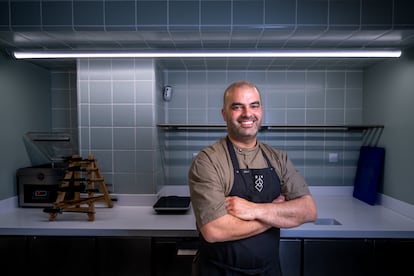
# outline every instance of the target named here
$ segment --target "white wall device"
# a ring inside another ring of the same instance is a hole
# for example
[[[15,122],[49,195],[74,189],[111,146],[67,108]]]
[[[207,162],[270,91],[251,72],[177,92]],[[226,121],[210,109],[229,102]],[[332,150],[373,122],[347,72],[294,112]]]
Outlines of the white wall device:
[[[170,101],[172,98],[172,87],[168,85],[166,85],[165,87],[164,85],[163,92],[163,97],[164,101]]]

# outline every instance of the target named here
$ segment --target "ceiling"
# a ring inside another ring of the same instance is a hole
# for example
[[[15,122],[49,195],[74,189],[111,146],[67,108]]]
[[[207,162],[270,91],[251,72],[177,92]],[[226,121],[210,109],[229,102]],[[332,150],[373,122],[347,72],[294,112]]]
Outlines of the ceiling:
[[[410,12],[414,5],[413,0],[339,0],[253,1],[236,0],[228,1],[160,1],[101,1],[62,0],[58,1],[26,1],[10,0],[0,2],[0,50],[10,57],[14,50],[137,50],[195,49],[242,50],[313,49],[378,49],[400,49],[404,50],[414,46],[414,18]],[[365,68],[383,60],[375,58],[224,58],[209,59],[198,58],[170,58],[159,60],[160,65],[167,69],[192,70],[211,70],[216,69],[235,70],[324,69]],[[64,68],[75,65],[75,60],[32,60],[31,62],[49,68]]]

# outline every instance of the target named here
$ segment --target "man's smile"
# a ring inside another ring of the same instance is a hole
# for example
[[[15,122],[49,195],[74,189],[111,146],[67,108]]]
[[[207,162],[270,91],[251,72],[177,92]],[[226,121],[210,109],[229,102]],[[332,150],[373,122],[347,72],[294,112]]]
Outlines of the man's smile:
[[[254,125],[254,121],[241,121],[239,122],[242,127],[247,128],[252,127]]]
[[[239,123],[241,127],[245,128],[249,128],[254,126],[257,120],[253,118],[248,118],[250,119],[244,119],[238,120],[238,124]]]

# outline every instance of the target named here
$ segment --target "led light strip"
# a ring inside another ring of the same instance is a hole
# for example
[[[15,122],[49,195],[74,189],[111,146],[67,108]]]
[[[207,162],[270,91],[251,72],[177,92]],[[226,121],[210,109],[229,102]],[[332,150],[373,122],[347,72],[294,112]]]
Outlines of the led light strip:
[[[273,58],[334,58],[397,58],[401,56],[401,50],[371,50],[367,49],[365,50],[290,50],[268,51],[150,51],[133,51],[129,52],[119,51],[118,52],[112,51],[15,51],[13,54],[16,59],[44,59],[99,58],[243,58]]]

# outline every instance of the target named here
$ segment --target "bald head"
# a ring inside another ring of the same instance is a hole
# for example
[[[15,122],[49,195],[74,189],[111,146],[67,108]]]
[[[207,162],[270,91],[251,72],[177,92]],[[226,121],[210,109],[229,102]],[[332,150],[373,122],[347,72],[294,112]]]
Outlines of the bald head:
[[[247,81],[238,81],[231,84],[225,89],[223,97],[223,109],[228,101],[228,99],[233,92],[240,88],[248,88],[256,90],[260,98],[260,93],[257,87],[253,84]]]
[[[256,146],[256,136],[261,126],[262,114],[262,107],[260,94],[256,86],[246,81],[240,81],[232,84],[225,90],[223,100],[222,116],[227,125],[228,136],[231,142],[235,145],[242,148],[250,148]]]

